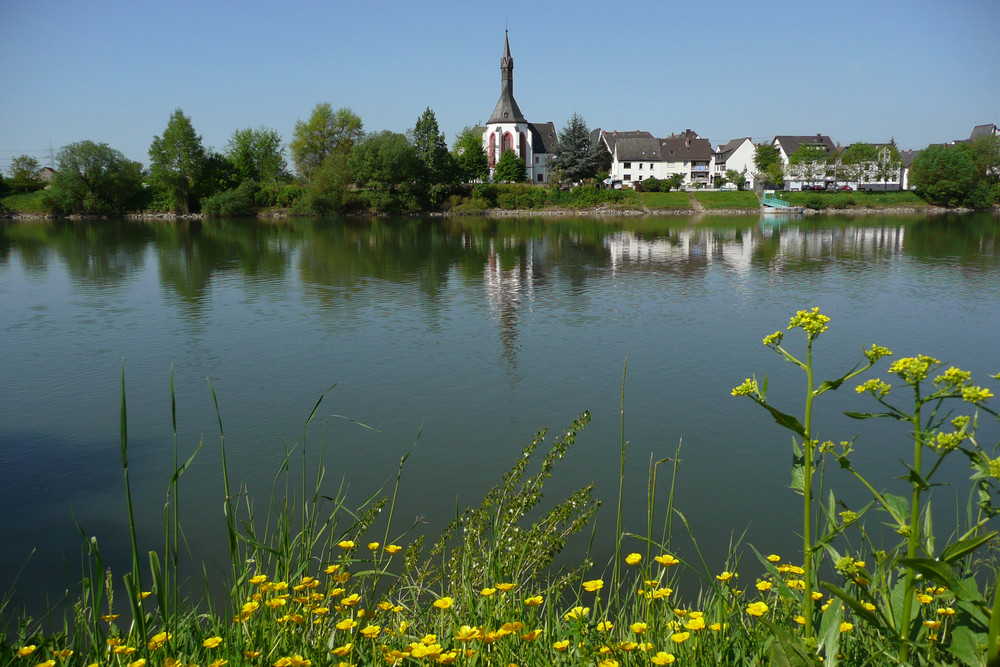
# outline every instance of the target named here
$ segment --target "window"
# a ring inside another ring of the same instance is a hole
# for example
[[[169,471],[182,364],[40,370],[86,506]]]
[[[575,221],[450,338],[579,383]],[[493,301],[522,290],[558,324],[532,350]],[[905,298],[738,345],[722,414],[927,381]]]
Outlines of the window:
[[[630,181],[632,180],[631,174],[627,173],[623,175],[623,180]]]
[[[537,182],[544,182],[544,178],[543,174],[538,174],[537,177]]]
[[[540,158],[539,156],[535,156],[535,163],[538,164],[539,164],[540,160]]]
[[[623,168],[630,169],[631,167],[631,162],[624,162],[623,164]]]
[[[643,163],[639,163],[638,168],[640,170],[644,169],[643,168]]]

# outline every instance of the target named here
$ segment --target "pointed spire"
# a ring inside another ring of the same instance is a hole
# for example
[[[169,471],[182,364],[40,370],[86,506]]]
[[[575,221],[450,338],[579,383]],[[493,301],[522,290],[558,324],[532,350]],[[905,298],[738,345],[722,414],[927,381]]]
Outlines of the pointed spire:
[[[508,29],[505,29],[505,43],[503,55],[501,59],[501,95],[496,107],[489,121],[490,123],[509,122],[526,122],[513,96],[513,76],[514,62],[510,52]]]

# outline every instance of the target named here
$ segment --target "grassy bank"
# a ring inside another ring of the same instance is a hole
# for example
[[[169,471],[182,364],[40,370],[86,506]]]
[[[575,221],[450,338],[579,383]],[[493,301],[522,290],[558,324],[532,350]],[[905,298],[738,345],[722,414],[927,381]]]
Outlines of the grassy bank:
[[[759,201],[754,193],[747,191],[725,192],[695,192],[694,196],[703,207],[708,210],[731,209],[755,209],[759,208]]]
[[[910,191],[886,192],[835,192],[818,191],[814,192],[782,192],[777,194],[783,199],[794,205],[819,210],[830,208],[835,209],[849,209],[853,208],[874,209],[884,209],[903,208],[921,210],[930,208],[930,205],[915,193]]]
[[[814,348],[830,321],[815,309],[797,312],[789,322],[788,344],[782,330],[765,337],[763,343],[802,372],[804,404],[791,411],[772,402],[753,376],[731,391],[734,397],[756,402],[793,436],[793,490],[802,504],[801,553],[771,554],[735,543],[724,561],[709,563],[698,550],[674,492],[680,449],[649,467],[647,480],[619,480],[614,555],[609,562],[594,564],[587,553],[579,554],[574,568],[554,570],[551,564],[571,536],[588,530],[600,506],[589,484],[559,502],[544,497],[544,486],[591,418],[585,413],[549,443],[541,432],[479,504],[461,513],[432,544],[395,522],[397,490],[409,453],[401,458],[394,483],[349,510],[342,495],[327,496],[323,489],[324,464],[307,468],[304,441],[284,460],[268,509],[260,511],[241,501],[247,490],[229,478],[224,439],[220,439],[226,532],[218,537],[230,547],[226,600],[191,599],[178,578],[182,532],[176,509],[182,498],[184,474],[197,459],[175,460],[163,520],[162,549],[140,554],[132,516],[126,400],[121,400],[121,460],[132,547],[132,566],[127,573],[106,573],[97,540],[85,539],[83,575],[62,627],[52,630],[3,607],[5,627],[13,629],[0,646],[0,662],[21,665],[208,666],[407,665],[699,665],[774,664],[785,665],[982,664],[1000,659],[1000,610],[994,563],[985,548],[994,543],[1000,458],[975,441],[978,420],[995,418],[989,390],[973,383],[970,374],[926,356],[899,358],[875,344],[844,375],[823,381],[814,375]],[[868,396],[875,411],[850,415],[861,420],[887,416],[904,423],[899,436],[914,454],[901,468],[912,490],[907,498],[873,488],[851,453],[865,441],[821,442],[812,438],[811,405],[842,386]],[[962,528],[951,536],[934,535],[926,494],[943,459],[961,454],[970,461],[969,501],[954,508]],[[834,489],[825,488],[821,472],[826,462],[848,471],[871,492],[871,503],[857,509],[838,504]],[[648,491],[645,526],[622,526],[622,490],[644,482]],[[899,537],[895,544],[875,543],[865,526],[889,525]],[[897,387],[871,375],[885,356],[894,360],[883,372]],[[618,449],[623,472],[627,449],[624,432]],[[125,597],[112,595],[123,581]]]

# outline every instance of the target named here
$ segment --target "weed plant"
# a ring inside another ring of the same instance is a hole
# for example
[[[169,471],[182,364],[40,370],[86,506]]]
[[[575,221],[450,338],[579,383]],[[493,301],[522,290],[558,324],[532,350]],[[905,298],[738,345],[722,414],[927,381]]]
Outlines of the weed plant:
[[[621,411],[620,474],[614,556],[606,563],[593,563],[588,549],[573,567],[555,568],[552,561],[572,536],[592,527],[599,505],[589,484],[559,502],[544,504],[543,487],[590,419],[586,412],[549,444],[541,431],[478,506],[461,511],[432,544],[395,523],[396,493],[409,452],[400,459],[394,482],[350,509],[342,490],[324,495],[325,465],[321,441],[318,465],[306,465],[306,435],[324,397],[313,407],[298,445],[289,451],[274,480],[270,507],[258,512],[244,487],[231,485],[225,460],[225,434],[219,418],[229,572],[225,599],[191,597],[177,573],[185,555],[179,513],[183,476],[198,454],[181,463],[176,454],[164,512],[162,549],[141,555],[132,519],[124,374],[121,407],[121,455],[132,540],[131,571],[116,574],[106,570],[96,537],[84,534],[81,578],[74,603],[57,629],[20,616],[0,600],[0,613],[17,628],[0,642],[0,663],[22,666],[183,667],[353,665],[747,665],[994,665],[1000,658],[1000,620],[995,571],[986,552],[998,535],[989,526],[996,513],[1000,459],[976,441],[977,420],[997,416],[986,404],[993,393],[973,383],[970,374],[923,355],[895,360],[886,371],[903,382],[897,389],[875,377],[855,386],[879,406],[877,413],[848,413],[856,419],[896,419],[914,454],[902,471],[912,492],[907,498],[877,489],[851,461],[856,441],[818,442],[811,424],[813,401],[873,367],[891,352],[877,345],[863,351],[861,362],[836,379],[822,382],[815,377],[814,345],[829,326],[829,318],[814,309],[795,313],[788,328],[805,335],[804,351],[796,352],[784,344],[784,331],[768,335],[763,342],[806,376],[801,419],[769,403],[766,382],[750,377],[732,393],[755,401],[793,434],[793,490],[802,496],[802,552],[781,556],[735,541],[721,563],[708,563],[675,497],[681,448],[648,466],[645,527],[634,532],[621,523],[626,453],[624,375]],[[934,536],[929,498],[941,461],[960,452],[971,464],[970,493],[963,530],[945,539]],[[826,461],[848,471],[871,492],[871,503],[852,511],[823,486]],[[876,544],[864,524],[869,513],[891,524],[899,537],[896,545]],[[673,548],[674,536],[685,533],[690,546],[684,554]],[[125,600],[115,599],[116,581],[124,581]],[[176,413],[171,382],[171,409],[176,435]],[[660,488],[664,468],[670,477],[666,490]]]

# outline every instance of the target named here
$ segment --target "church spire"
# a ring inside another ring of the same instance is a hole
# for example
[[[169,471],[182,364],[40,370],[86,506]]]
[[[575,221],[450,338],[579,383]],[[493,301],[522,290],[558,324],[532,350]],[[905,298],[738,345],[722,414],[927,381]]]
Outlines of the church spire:
[[[513,74],[514,62],[510,52],[508,31],[505,29],[505,44],[503,54],[500,62],[501,68],[501,96],[488,123],[519,122],[526,122],[513,96]]]

